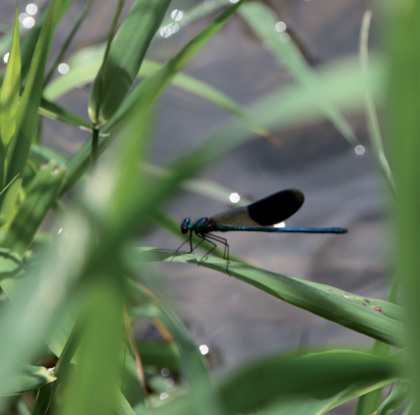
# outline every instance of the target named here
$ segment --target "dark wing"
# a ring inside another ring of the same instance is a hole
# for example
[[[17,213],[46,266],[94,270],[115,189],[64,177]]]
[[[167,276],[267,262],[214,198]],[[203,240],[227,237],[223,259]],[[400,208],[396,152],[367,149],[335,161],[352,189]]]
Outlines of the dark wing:
[[[220,225],[231,226],[269,226],[283,221],[293,215],[302,205],[304,201],[304,196],[300,191],[293,189],[288,189],[274,194],[266,198],[262,199],[247,206],[237,208],[211,217]]]

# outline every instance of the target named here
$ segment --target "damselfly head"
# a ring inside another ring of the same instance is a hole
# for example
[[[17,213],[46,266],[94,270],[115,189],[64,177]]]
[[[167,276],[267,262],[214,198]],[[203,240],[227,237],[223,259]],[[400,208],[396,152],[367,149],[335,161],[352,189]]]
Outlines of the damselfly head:
[[[190,218],[185,218],[181,224],[181,230],[182,234],[186,234],[189,230],[189,226],[191,222]]]

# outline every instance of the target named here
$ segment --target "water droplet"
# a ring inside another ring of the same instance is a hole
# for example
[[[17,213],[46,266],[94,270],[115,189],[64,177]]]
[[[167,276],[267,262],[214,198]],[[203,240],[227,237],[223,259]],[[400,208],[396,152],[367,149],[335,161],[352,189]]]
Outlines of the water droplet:
[[[3,57],[3,61],[6,65],[9,59],[10,54],[8,51]]]
[[[365,152],[366,151],[365,146],[361,145],[357,145],[356,147],[355,145],[354,151],[356,155],[363,155]]]
[[[229,197],[230,202],[235,204],[239,202],[241,198],[239,194],[235,192],[234,192],[230,194]]]
[[[58,72],[63,75],[67,74],[69,72],[70,68],[68,64],[66,63],[60,63],[57,68]]]
[[[19,16],[19,20],[23,26],[24,28],[28,29],[33,28],[36,22],[34,18],[26,13],[21,13]]]
[[[287,26],[285,22],[281,21],[280,21],[276,23],[275,26],[276,31],[281,33],[285,31],[287,28]]]
[[[162,373],[160,374],[164,377],[168,377],[170,374],[170,370],[167,368],[162,368],[160,373]]]
[[[178,21],[182,20],[184,16],[184,12],[180,10],[176,9],[174,9],[171,13],[171,17],[174,21]]]
[[[179,24],[175,23],[171,23],[161,28],[159,33],[162,38],[167,38],[174,34],[178,32],[180,27]]]
[[[27,14],[32,16],[36,15],[38,11],[38,7],[37,5],[33,3],[29,3],[26,7],[26,9],[25,9]]]
[[[163,400],[168,398],[169,396],[169,394],[165,392],[162,392],[160,395],[160,400]]]
[[[203,344],[199,346],[199,350],[202,355],[207,355],[209,352],[209,347],[207,345]]]

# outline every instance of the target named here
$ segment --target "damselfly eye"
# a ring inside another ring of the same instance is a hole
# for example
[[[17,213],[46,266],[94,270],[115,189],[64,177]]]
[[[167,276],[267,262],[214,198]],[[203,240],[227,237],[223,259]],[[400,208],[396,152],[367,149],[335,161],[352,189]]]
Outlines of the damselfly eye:
[[[191,222],[190,218],[185,218],[181,224],[181,230],[182,234],[186,234],[189,230],[189,225]]]

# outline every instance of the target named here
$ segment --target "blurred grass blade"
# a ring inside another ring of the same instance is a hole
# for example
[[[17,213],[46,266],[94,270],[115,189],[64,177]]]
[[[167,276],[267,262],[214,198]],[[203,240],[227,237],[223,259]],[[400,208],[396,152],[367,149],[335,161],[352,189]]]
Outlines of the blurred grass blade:
[[[14,144],[10,164],[9,163],[7,177],[9,181],[18,174],[22,175],[25,167],[29,152],[30,147],[38,121],[38,107],[41,100],[43,85],[43,76],[54,34],[57,25],[64,12],[71,2],[63,0],[52,0],[49,5],[47,13],[33,55],[26,85],[19,104],[17,114],[17,134]]]
[[[37,43],[43,26],[47,15],[49,12],[48,8],[40,17],[36,19],[36,23],[34,27],[30,30],[28,34],[23,41],[21,50],[22,50],[21,57],[22,55],[22,79],[26,80],[32,64]],[[73,0],[62,0],[61,5],[57,10],[58,14],[55,18],[59,21],[63,16],[66,12],[70,5],[72,4]]]
[[[42,99],[39,109],[39,113],[51,119],[57,120],[84,130],[91,132],[92,128],[92,124],[87,121],[73,113],[63,108],[52,102]]]
[[[0,280],[0,284],[2,289],[12,301],[3,304],[0,316],[0,396],[8,388],[10,376],[19,365],[29,361],[35,357],[42,347],[45,348],[44,342],[51,332],[62,320],[67,302],[76,281],[85,265],[87,248],[89,240],[88,236],[89,224],[80,217],[73,215],[62,224],[68,231],[66,237],[56,237],[54,241],[35,263],[24,269],[26,273],[18,278],[13,276]]]
[[[45,76],[44,85],[48,84],[53,75],[55,70],[62,61],[70,45],[81,25],[85,19],[93,4],[95,0],[88,0],[88,1],[83,10],[76,23],[73,27],[71,32],[64,43],[60,50],[51,67],[46,77]]]
[[[232,6],[217,18],[200,33],[196,36],[173,57],[156,72],[141,82],[127,98],[116,114],[104,128],[102,132],[110,132],[120,125],[124,125],[126,114],[135,105],[141,113],[146,111],[173,79],[185,66],[192,58],[207,42],[226,22],[242,3],[240,0],[238,3]]]
[[[362,415],[366,414],[375,413],[380,404],[382,400],[383,393],[383,389],[378,389],[363,395],[359,398],[355,412],[355,415]],[[371,353],[379,357],[386,358],[389,354],[390,346],[382,342],[375,340],[371,350]]]
[[[13,277],[22,266],[22,257],[16,253],[8,249],[0,248],[0,279]]]
[[[21,69],[20,46],[19,33],[18,7],[16,4],[16,11],[11,48],[5,74],[0,93],[0,135],[1,139],[0,156],[0,189],[5,185],[5,177],[7,162],[7,151],[10,143],[16,132],[16,117],[20,93]]]
[[[420,306],[419,298],[420,286],[420,264],[419,260],[420,232],[420,217],[419,213],[420,199],[420,164],[418,158],[420,151],[420,118],[418,112],[420,104],[419,84],[420,86],[420,52],[416,40],[420,35],[420,3],[406,0],[401,0],[396,8],[392,3],[382,3],[386,19],[384,23],[388,30],[384,33],[388,52],[387,105],[385,115],[389,143],[397,194],[396,213],[396,226],[397,268],[401,278],[406,308],[407,329],[409,345],[409,357],[410,365],[406,370],[412,384],[413,404],[410,414],[420,414],[420,337],[419,324]]]
[[[136,297],[138,302],[142,304],[151,302],[157,309],[157,318],[162,325],[168,330],[178,348],[182,371],[188,382],[192,396],[192,404],[194,409],[194,413],[200,415],[220,415],[224,414],[217,395],[212,385],[204,358],[199,351],[197,346],[182,322],[172,310],[165,306],[159,301],[147,290],[133,282],[130,282],[130,287],[131,295]]]
[[[213,0],[210,6],[206,3],[200,3],[192,7],[188,10],[186,10],[182,19],[175,22],[181,27],[185,25],[190,24],[197,20],[201,18],[212,14],[220,9],[231,5],[234,1],[226,0]],[[174,19],[171,17],[164,20],[161,30],[163,30],[170,25],[173,24]]]
[[[1,193],[2,203],[0,211],[0,224],[3,228],[0,232],[4,231],[9,227],[14,214],[17,208],[16,202],[18,199],[19,192],[22,181],[22,179],[17,176],[3,188]]]
[[[56,161],[57,163],[65,165],[69,159],[62,154],[48,147],[43,146],[35,144],[32,144],[30,151],[30,155],[31,159],[36,160],[42,163],[42,164],[46,164],[50,161]]]
[[[388,361],[365,353],[346,350],[333,350],[328,352],[312,353],[301,356],[275,356],[247,366],[220,382],[217,389],[221,396],[225,410],[228,414],[249,413],[257,411],[263,415],[279,415],[298,414],[319,415],[341,404],[381,386],[394,382],[398,377],[396,366]],[[191,415],[195,413],[192,404],[192,396],[188,395],[175,400],[162,407],[155,410],[156,415]]]
[[[66,385],[62,385],[65,393],[59,407],[58,414],[63,415],[86,414],[114,415],[118,404],[118,386],[121,377],[123,326],[122,312],[123,314],[122,287],[118,288],[118,278],[114,278],[113,271],[118,273],[119,269],[109,269],[109,274],[100,274],[93,276],[94,280],[85,296],[86,305],[80,317],[83,326],[82,333],[79,339],[80,343],[77,352],[77,369],[72,372]]]
[[[147,341],[138,341],[136,343],[140,356],[141,354],[142,361],[145,366],[165,367],[173,371],[180,371],[181,368],[180,361],[179,351],[174,343],[170,343]]]
[[[383,402],[375,413],[375,415],[387,415],[393,413],[408,397],[410,392],[410,388],[408,383],[404,382],[399,382]]]
[[[116,111],[132,86],[149,45],[159,26],[170,3],[170,0],[136,0],[120,27],[110,46],[110,50],[94,82],[89,99],[89,114],[91,119],[97,127],[103,125]]]
[[[354,110],[359,107],[364,98],[365,90],[362,86],[360,73],[355,69],[360,67],[359,62],[351,60],[345,60],[326,66],[320,73],[324,80],[322,92],[319,84],[312,90],[293,85],[277,89],[252,106],[250,111],[263,127],[270,129],[291,127],[299,123],[313,121],[323,117],[318,109],[317,100],[318,93],[323,93],[337,106],[346,110]],[[173,186],[168,189],[168,197],[175,192],[175,181],[179,183],[224,156],[227,152],[249,140],[255,138],[254,134],[238,120],[232,120],[219,128],[202,142],[185,154],[185,149],[170,166]],[[90,145],[86,144],[68,163],[68,173],[59,194],[64,195],[86,171],[89,165]],[[372,61],[369,70],[369,81],[373,92],[379,99],[383,98],[380,93],[380,88],[383,78],[383,62],[378,59]],[[103,151],[112,140],[114,136],[105,134],[99,137],[99,150]],[[148,104],[140,101],[140,108]],[[112,121],[103,129],[107,130]]]
[[[340,290],[334,287],[271,272],[248,265],[236,263],[230,260],[229,267],[230,275],[290,304],[294,305],[348,328],[397,347],[402,347],[406,345],[405,326],[400,322],[405,318],[402,309],[397,305],[381,300],[365,298]],[[139,261],[160,261],[183,262],[196,264],[225,273],[226,269],[226,260],[209,257],[203,263],[201,255],[187,254],[174,256],[173,251],[169,251],[147,248],[138,248],[132,253]]]
[[[277,59],[283,64],[296,81],[304,87],[306,86],[311,87],[318,83],[322,85],[322,81],[318,78],[316,73],[309,65],[297,46],[287,32],[279,33],[276,29],[276,24],[279,19],[269,7],[260,2],[248,2],[243,5],[239,11],[240,14],[250,26],[263,43],[268,46]],[[344,117],[328,98],[321,92],[318,97],[318,106],[323,113],[353,147],[359,142],[352,129]]]
[[[51,101],[55,101],[61,96],[81,85],[92,81],[100,67],[101,58],[103,53],[103,48],[99,47],[91,47],[80,51],[74,54],[68,61],[69,65],[72,69],[65,77],[59,77],[52,81],[50,85],[45,89],[44,96]],[[221,91],[203,82],[183,73],[178,73],[170,84],[200,97],[219,107],[229,113],[242,119],[253,130],[258,134],[267,135],[267,131],[259,125],[256,119],[245,109],[228,96]],[[163,65],[154,61],[145,59],[142,64],[138,76],[141,77],[148,77],[154,75]]]
[[[369,354],[355,351],[339,350],[333,350],[328,352],[312,353],[298,357],[275,357],[253,365],[233,376],[222,384],[221,393],[225,404],[229,409],[229,413],[235,413],[253,410],[266,405],[271,401],[279,401],[292,398],[299,400],[298,396],[310,396],[314,398],[325,397],[330,397],[332,402],[329,409],[371,390],[393,382],[398,378],[396,366],[385,360]],[[243,393],[246,391],[254,391],[254,393]],[[291,412],[285,411],[279,413],[286,414]]]
[[[99,146],[98,151],[101,152],[106,147],[113,136],[107,135],[112,131],[121,129],[126,125],[134,107],[137,114],[143,114],[149,109],[158,96],[174,77],[188,62],[194,55],[208,40],[213,34],[217,32],[230,16],[234,13],[241,3],[239,2],[227,10],[190,42],[173,58],[169,61],[156,73],[143,81],[128,97],[109,123],[107,123],[101,132],[106,135],[99,136]],[[68,164],[68,174],[60,194],[64,194],[76,183],[78,179],[86,170],[89,164],[90,150],[90,145],[86,144],[82,149]]]
[[[33,180],[28,190],[27,196],[20,206],[18,211],[10,227],[7,232],[2,234],[2,246],[10,248],[22,255],[31,243],[36,232],[46,214],[56,199],[57,193],[63,179],[65,170],[63,166],[59,167],[53,161],[47,166],[41,168]]]
[[[23,365],[22,369],[16,374],[10,376],[8,386],[3,392],[4,396],[11,395],[15,395],[30,391],[34,391],[42,386],[55,381],[56,379],[48,369],[44,367],[40,367],[28,365]]]
[[[395,185],[391,170],[384,150],[382,137],[379,124],[378,116],[375,107],[375,105],[368,81],[364,79],[366,91],[365,98],[365,111],[367,118],[369,131],[369,135],[376,158],[380,168],[389,188],[394,197],[396,192]],[[369,10],[365,12],[361,28],[360,37],[360,58],[363,73],[366,79],[369,65],[368,58],[368,45],[369,31],[372,12]]]
[[[269,130],[290,127],[299,124],[312,122],[323,117],[318,104],[318,98],[321,93],[336,106],[346,110],[354,110],[358,108],[365,92],[361,82],[360,70],[356,70],[357,62],[344,60],[325,68],[320,74],[325,82],[303,87],[293,85],[278,89],[267,95],[251,108],[251,112],[263,127]],[[179,159],[169,166],[185,179],[213,161],[218,160],[227,152],[250,139],[250,132],[235,120],[217,130],[202,143],[191,149],[186,155],[184,150]],[[380,86],[383,79],[383,67],[379,60],[376,66],[372,64],[370,67],[369,78],[372,90],[381,98],[380,93]]]

